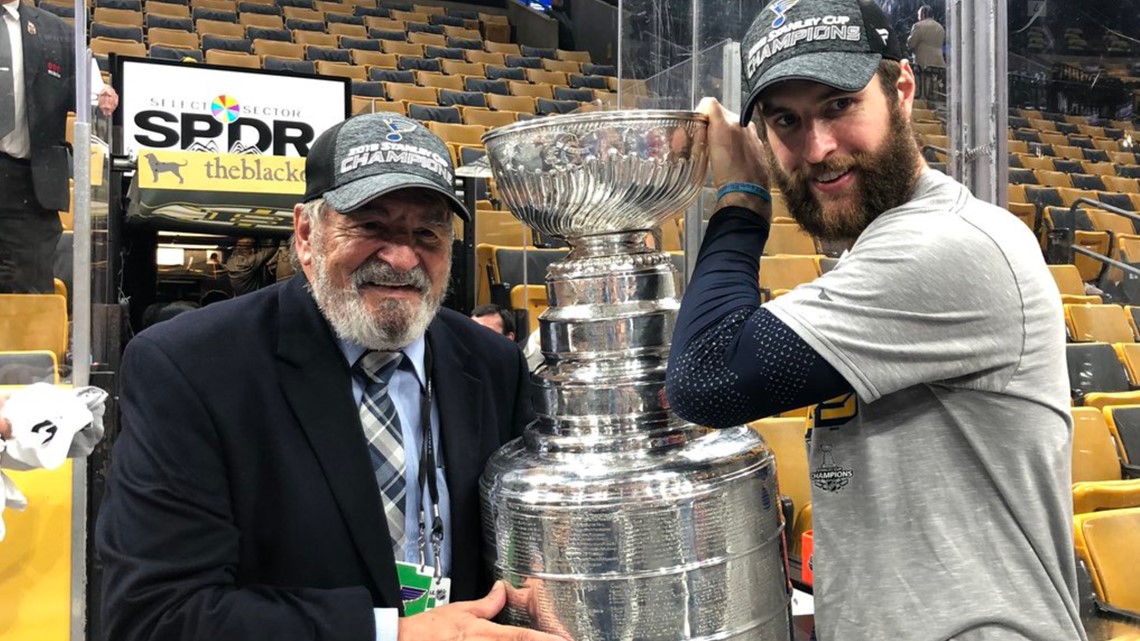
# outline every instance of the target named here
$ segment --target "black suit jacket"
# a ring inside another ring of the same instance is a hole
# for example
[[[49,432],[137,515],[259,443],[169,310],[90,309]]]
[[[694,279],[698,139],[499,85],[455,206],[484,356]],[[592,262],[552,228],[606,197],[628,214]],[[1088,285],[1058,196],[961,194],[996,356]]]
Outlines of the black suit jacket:
[[[351,387],[350,369],[299,275],[289,281],[155,325],[130,342],[124,355],[121,398],[122,430],[113,448],[112,469],[96,528],[97,548],[105,563],[102,604],[108,638],[115,641],[268,640],[373,641],[373,607],[400,607],[392,547]],[[491,575],[483,559],[478,479],[489,456],[533,419],[526,364],[516,344],[445,308],[427,331],[434,362],[431,374],[440,415],[441,444],[451,508],[453,601],[479,598],[490,587]]]
[[[72,29],[58,17],[27,3],[22,3],[19,9],[23,46],[26,115],[28,123],[31,147],[30,157],[35,194],[41,206],[49,210],[67,210],[69,206],[69,180],[70,175],[69,152],[66,142],[66,115],[75,108],[75,72]]]

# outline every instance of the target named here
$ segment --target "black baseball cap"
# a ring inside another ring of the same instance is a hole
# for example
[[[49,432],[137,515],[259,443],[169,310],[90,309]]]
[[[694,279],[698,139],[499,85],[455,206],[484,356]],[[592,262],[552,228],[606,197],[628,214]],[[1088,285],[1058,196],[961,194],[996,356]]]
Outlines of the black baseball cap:
[[[858,91],[864,88],[874,76],[882,59],[900,60],[904,57],[902,47],[888,19],[873,0],[774,0],[765,7],[751,25],[743,40],[743,61],[749,94],[741,114],[741,125],[746,126],[762,91],[775,83],[787,80],[809,80],[847,91]]]
[[[342,213],[351,212],[377,197],[405,188],[421,188],[434,191],[446,197],[455,213],[467,221],[471,221],[471,214],[454,193],[454,171],[449,150],[444,142],[418,121],[393,113],[375,113],[354,116],[323,132],[314,142],[306,158],[306,189],[302,203],[321,197],[335,210]]]

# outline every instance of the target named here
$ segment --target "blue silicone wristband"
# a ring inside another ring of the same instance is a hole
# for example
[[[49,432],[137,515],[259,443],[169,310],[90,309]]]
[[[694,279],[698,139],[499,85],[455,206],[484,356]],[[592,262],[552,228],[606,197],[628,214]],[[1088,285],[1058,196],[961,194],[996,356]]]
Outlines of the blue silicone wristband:
[[[719,188],[717,192],[717,199],[719,200],[729,193],[738,192],[746,193],[757,196],[766,202],[771,204],[771,196],[769,191],[765,188],[757,184],[745,182],[730,182]]]

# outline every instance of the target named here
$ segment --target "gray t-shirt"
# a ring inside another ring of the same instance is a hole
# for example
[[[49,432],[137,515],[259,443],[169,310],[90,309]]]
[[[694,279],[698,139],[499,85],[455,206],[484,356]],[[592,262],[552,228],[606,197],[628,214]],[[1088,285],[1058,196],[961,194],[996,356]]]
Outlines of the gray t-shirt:
[[[1063,313],[1055,286],[1031,231],[1009,213],[974,198],[964,186],[929,168],[920,177],[912,200],[877,217],[834,270],[766,305],[850,382],[857,396],[819,405],[810,438],[815,551],[816,629],[820,641],[1051,640],[1084,639],[1076,597],[1070,469],[1072,427],[1065,362]]]

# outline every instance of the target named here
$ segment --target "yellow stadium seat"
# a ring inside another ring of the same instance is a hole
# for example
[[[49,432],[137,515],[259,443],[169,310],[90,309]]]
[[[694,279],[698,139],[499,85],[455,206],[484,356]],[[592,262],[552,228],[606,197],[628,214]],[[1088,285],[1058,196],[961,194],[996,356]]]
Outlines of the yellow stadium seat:
[[[814,238],[806,232],[797,224],[771,224],[769,237],[764,249],[765,255],[776,255],[780,254],[795,255],[815,255],[819,253],[819,249]]]
[[[373,67],[387,69],[396,69],[398,61],[397,55],[376,51],[356,49],[350,50],[353,63],[359,65],[363,65],[369,68]]]
[[[339,47],[339,42],[337,36],[330,34],[320,32],[300,30],[294,30],[293,35],[294,42],[301,45],[334,48]]]
[[[518,113],[510,111],[493,111],[486,109],[475,107],[466,107],[461,109],[463,116],[464,123],[471,125],[480,125],[488,128],[492,128],[507,125],[516,122]]]
[[[803,283],[810,282],[820,276],[820,267],[813,256],[762,256],[760,260],[760,272],[759,277],[760,287],[772,294],[779,290],[789,290]]]
[[[791,499],[793,507],[793,519],[790,525],[789,556],[799,559],[801,550],[800,546],[803,533],[811,529],[811,488],[805,435],[808,421],[801,417],[788,418],[767,418],[752,422],[748,425],[760,434],[775,457],[777,482],[780,494]]]
[[[515,285],[510,292],[510,300],[512,309],[526,309],[528,318],[528,335],[538,330],[540,315],[549,307],[549,303],[545,286],[539,285]]]
[[[212,49],[206,52],[205,59],[206,63],[224,66],[257,69],[261,68],[261,61],[259,56],[249,54],[242,52],[226,51],[218,49]]]
[[[487,98],[488,106],[497,111],[508,111],[516,113],[521,113],[532,114],[536,113],[536,98],[529,96],[509,96],[497,94],[486,94]]]
[[[0,351],[21,351],[44,350],[53,352],[59,361],[63,361],[68,347],[68,317],[65,297],[55,294],[0,294]]]
[[[501,53],[507,55],[521,55],[521,49],[519,45],[514,43],[495,41],[485,41],[484,46],[486,51],[494,53]]]
[[[1071,304],[1064,306],[1072,340],[1079,342],[1103,342],[1114,343],[1135,341],[1125,310],[1119,305],[1075,305]]]
[[[553,90],[552,86],[547,84],[537,85],[528,82],[516,81],[509,81],[508,84],[511,95],[518,96],[525,96],[537,99],[538,98],[553,99]]]
[[[1140,557],[1137,553],[1136,541],[1140,541],[1140,508],[1134,508],[1082,514],[1074,516],[1074,537],[1077,553],[1087,567],[1092,578],[1098,601],[1112,608],[1125,611],[1133,616],[1140,616]]]
[[[1063,303],[1070,304],[1100,304],[1102,301],[1100,296],[1086,295],[1083,281],[1081,280],[1079,270],[1073,265],[1049,265],[1049,270],[1057,285]]]

